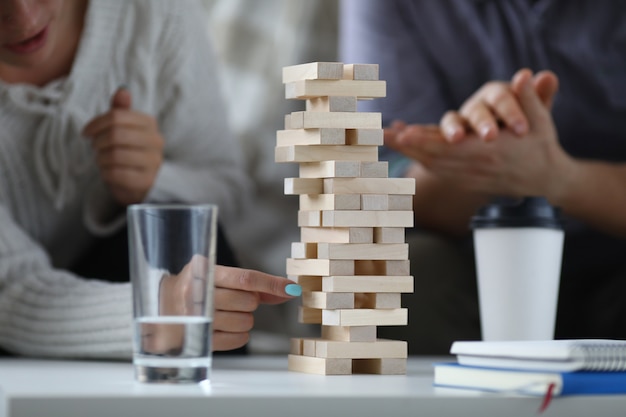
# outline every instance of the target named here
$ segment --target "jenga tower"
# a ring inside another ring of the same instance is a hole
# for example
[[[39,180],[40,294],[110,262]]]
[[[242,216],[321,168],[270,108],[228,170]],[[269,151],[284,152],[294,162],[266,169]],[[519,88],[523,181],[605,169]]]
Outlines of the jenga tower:
[[[303,287],[302,304],[299,320],[303,323],[321,324],[321,338],[292,339],[288,364],[289,370],[319,374],[350,374],[355,373],[406,374],[407,342],[377,339],[377,326],[407,325],[408,310],[401,307],[401,293],[413,292],[413,278],[410,274],[405,228],[413,226],[412,198],[415,191],[414,179],[388,178],[388,164],[378,160],[378,147],[383,144],[381,113],[357,113],[357,100],[385,97],[386,81],[378,81],[378,65],[330,63],[318,62],[283,68],[283,81],[286,85],[286,98],[306,100],[306,111],[294,112],[285,117],[285,129],[277,132],[276,162],[295,162],[300,164],[299,178],[285,178],[285,194],[300,196],[298,225],[301,229],[301,241],[292,243],[291,258],[287,259],[287,275]]]

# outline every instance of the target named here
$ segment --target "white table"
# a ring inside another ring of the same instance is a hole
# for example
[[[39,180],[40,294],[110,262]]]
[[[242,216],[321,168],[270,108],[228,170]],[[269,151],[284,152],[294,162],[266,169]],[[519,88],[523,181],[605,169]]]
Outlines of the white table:
[[[342,376],[322,376],[288,372],[286,356],[253,356],[249,357],[216,357],[210,386],[141,384],[133,381],[133,369],[131,363],[78,361],[54,361],[6,358],[0,360],[0,417],[70,417],[74,416],[97,417],[113,417],[134,416],[139,417],[234,416],[238,417],[287,416],[301,417],[368,416],[441,416],[536,416],[541,399],[437,388],[432,387],[432,362],[438,358],[409,359],[408,374],[400,376],[360,375]],[[626,396],[578,396],[555,399],[543,416],[626,416]]]

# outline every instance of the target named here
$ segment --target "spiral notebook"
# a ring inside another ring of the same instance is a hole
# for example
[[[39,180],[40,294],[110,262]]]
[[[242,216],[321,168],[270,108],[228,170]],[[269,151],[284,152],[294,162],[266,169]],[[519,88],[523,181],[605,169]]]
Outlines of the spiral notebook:
[[[605,372],[620,371],[626,371],[626,340],[598,339],[571,339],[567,340],[537,341],[458,341],[453,343],[450,353],[457,355],[457,360],[459,364],[468,366],[509,369],[565,372],[582,371],[601,371]]]

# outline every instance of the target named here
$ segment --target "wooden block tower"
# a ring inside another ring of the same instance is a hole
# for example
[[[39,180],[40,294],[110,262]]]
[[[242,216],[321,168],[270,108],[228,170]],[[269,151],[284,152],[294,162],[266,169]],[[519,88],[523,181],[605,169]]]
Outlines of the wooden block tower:
[[[299,195],[298,225],[301,231],[301,241],[292,243],[291,256],[287,261],[287,275],[303,287],[302,303],[299,320],[303,323],[321,324],[321,338],[292,339],[288,368],[293,371],[331,375],[357,373],[406,374],[407,342],[377,339],[377,326],[406,325],[409,311],[401,306],[401,293],[413,292],[413,278],[410,274],[405,228],[413,226],[412,202],[415,186],[413,179],[389,178],[387,162],[378,161],[378,147],[383,144],[382,114],[357,112],[357,100],[385,97],[386,82],[378,80],[378,65],[317,62],[283,68],[283,81],[286,85],[286,98],[306,100],[306,111],[294,112],[285,117],[285,129],[277,132],[276,162],[300,163],[299,178],[285,178],[285,194]]]

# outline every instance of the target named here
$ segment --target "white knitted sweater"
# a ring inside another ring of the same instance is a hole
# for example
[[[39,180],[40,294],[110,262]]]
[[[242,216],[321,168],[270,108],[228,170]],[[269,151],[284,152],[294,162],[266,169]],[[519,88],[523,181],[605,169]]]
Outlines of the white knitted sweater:
[[[45,356],[126,358],[131,354],[131,292],[129,284],[110,284],[76,276],[63,270],[78,258],[95,237],[115,232],[124,222],[124,209],[115,205],[99,177],[90,145],[79,133],[92,118],[108,110],[111,96],[120,85],[126,85],[133,96],[133,108],[156,117],[165,140],[165,160],[147,200],[153,202],[208,202],[219,204],[221,222],[227,226],[234,221],[248,191],[239,150],[231,140],[214,70],[215,64],[201,16],[200,6],[190,0],[90,0],[81,42],[70,76],[42,87],[0,84],[0,347],[19,354]]]

